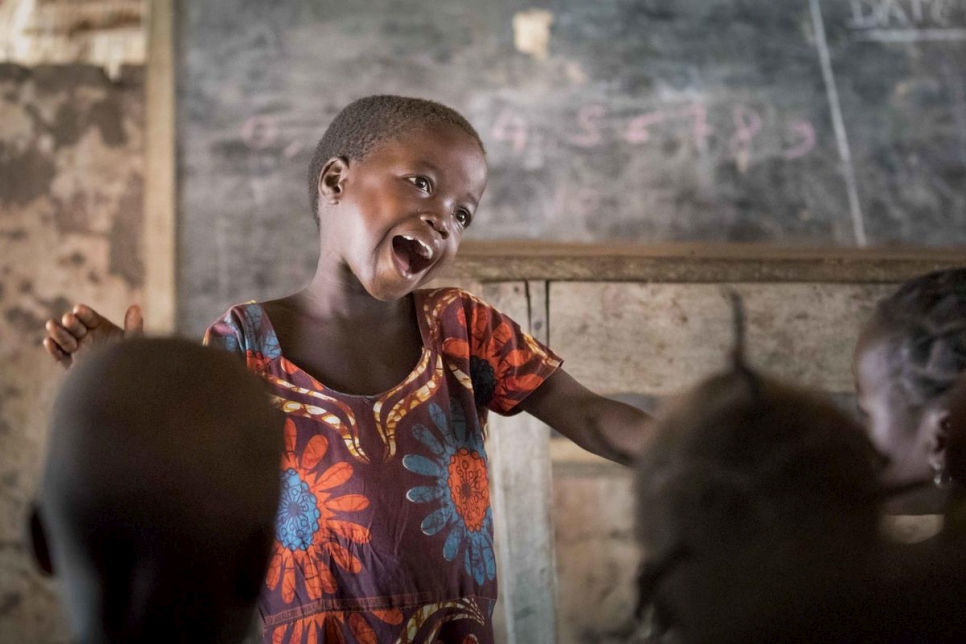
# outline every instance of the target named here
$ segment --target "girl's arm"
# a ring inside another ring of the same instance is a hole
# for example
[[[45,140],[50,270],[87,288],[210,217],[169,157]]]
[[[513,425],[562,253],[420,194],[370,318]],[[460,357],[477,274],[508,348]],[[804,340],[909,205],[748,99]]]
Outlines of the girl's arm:
[[[629,466],[643,451],[653,420],[650,415],[632,406],[596,394],[587,389],[562,369],[558,370],[518,405],[520,407],[585,449],[604,458]]]

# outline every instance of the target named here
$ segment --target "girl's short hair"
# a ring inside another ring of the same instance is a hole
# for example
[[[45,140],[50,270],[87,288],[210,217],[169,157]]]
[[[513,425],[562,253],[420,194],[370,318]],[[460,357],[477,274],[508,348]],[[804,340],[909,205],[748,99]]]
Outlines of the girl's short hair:
[[[886,352],[891,377],[913,410],[920,408],[948,392],[960,376],[966,372],[966,268],[957,268],[929,273],[906,282],[892,295],[878,303],[872,322],[887,335]]]
[[[308,186],[313,217],[318,219],[318,181],[320,172],[327,161],[335,157],[343,157],[353,160],[363,160],[377,145],[397,137],[411,130],[440,123],[449,123],[457,126],[471,136],[485,154],[485,149],[479,135],[469,122],[455,110],[439,103],[424,99],[391,95],[375,95],[356,100],[345,107],[333,120],[318,143],[309,167]]]

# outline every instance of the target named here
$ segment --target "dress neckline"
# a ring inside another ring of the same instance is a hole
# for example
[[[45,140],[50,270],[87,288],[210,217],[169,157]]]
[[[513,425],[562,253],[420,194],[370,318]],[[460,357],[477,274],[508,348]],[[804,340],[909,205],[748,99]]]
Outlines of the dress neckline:
[[[413,300],[414,311],[417,321],[421,344],[420,355],[415,364],[397,384],[382,392],[367,394],[355,394],[343,392],[326,385],[301,366],[286,357],[279,342],[274,326],[268,313],[260,302],[251,303],[259,308],[262,319],[263,331],[278,348],[280,362],[283,366],[283,371],[286,375],[294,373],[300,373],[310,380],[315,388],[319,390],[340,398],[363,400],[373,400],[382,398],[405,386],[424,370],[424,364],[431,354],[431,332],[430,325],[423,310],[423,304],[425,297],[425,290],[415,290],[410,295]],[[292,369],[286,369],[284,365],[288,365]]]

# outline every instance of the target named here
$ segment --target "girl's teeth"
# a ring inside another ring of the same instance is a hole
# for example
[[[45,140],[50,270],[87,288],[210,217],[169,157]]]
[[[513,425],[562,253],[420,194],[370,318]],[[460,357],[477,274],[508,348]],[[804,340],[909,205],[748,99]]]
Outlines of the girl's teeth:
[[[422,256],[427,259],[431,259],[433,255],[433,250],[426,244],[420,240],[415,238],[408,235],[402,235],[402,237],[408,241],[417,243],[417,252]]]

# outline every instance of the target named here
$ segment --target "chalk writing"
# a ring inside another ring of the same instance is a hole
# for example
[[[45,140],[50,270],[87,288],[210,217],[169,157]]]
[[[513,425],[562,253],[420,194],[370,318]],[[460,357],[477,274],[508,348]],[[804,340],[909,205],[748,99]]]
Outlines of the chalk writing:
[[[241,137],[245,144],[252,149],[259,150],[271,147],[278,141],[278,126],[275,118],[268,115],[253,115],[244,122],[241,128]]]
[[[814,128],[810,122],[805,120],[795,120],[789,124],[788,129],[791,134],[800,141],[784,151],[784,157],[790,160],[800,158],[806,156],[815,148],[816,142],[816,136]]]
[[[731,152],[735,159],[740,172],[744,174],[747,170],[750,163],[752,140],[762,132],[762,119],[757,112],[744,105],[737,105],[733,107],[732,116],[735,129],[735,133],[731,140],[730,147]]]
[[[623,138],[630,144],[642,144],[648,142],[651,138],[650,127],[661,124],[668,118],[667,112],[661,111],[651,113],[643,114],[633,118],[629,121]]]
[[[925,27],[936,27],[943,28],[952,27],[958,18],[963,18],[966,11],[962,3],[955,0],[851,0],[851,14],[848,24],[852,29],[875,29]]]
[[[606,113],[605,106],[593,104],[583,106],[578,110],[577,119],[580,129],[579,133],[570,137],[571,143],[580,147],[594,147],[600,144],[602,140],[601,133],[599,127],[599,121]]]
[[[304,136],[283,127],[275,115],[267,114],[255,114],[246,118],[239,129],[239,136],[242,142],[251,152],[249,163],[262,174],[274,167],[280,162],[294,159],[307,150]]]
[[[521,115],[508,108],[504,108],[497,117],[491,129],[491,135],[494,140],[502,142],[509,142],[514,152],[518,154],[522,153],[525,149],[527,145],[528,133],[528,125],[526,119]]]
[[[708,152],[717,130],[711,125],[708,105],[702,102],[695,102],[629,116],[626,120],[609,115],[606,106],[599,104],[587,104],[578,108],[574,116],[574,129],[567,133],[559,134],[567,144],[586,149],[622,142],[634,147],[644,147],[658,139],[686,132],[685,136],[700,154]],[[755,140],[768,133],[773,144],[761,147],[760,156],[776,155],[775,146],[779,157],[788,160],[800,159],[813,151],[818,141],[811,121],[799,118],[767,126],[759,111],[745,104],[731,105],[731,128],[722,133],[727,143],[727,153],[736,161],[742,173],[747,170],[756,151]],[[492,140],[505,144],[511,154],[518,157],[529,167],[538,152],[544,138],[553,134],[533,126],[523,113],[506,106],[497,113],[489,132]],[[773,143],[778,138],[783,143]]]
[[[962,0],[850,0],[851,14],[846,24],[853,32],[855,39],[861,41],[900,42],[933,41],[957,41],[966,40],[966,3]]]
[[[696,102],[691,105],[689,111],[693,118],[693,133],[694,139],[700,150],[706,148],[706,141],[710,136],[714,134],[714,129],[709,126],[708,119],[708,112],[707,107],[704,103]]]

